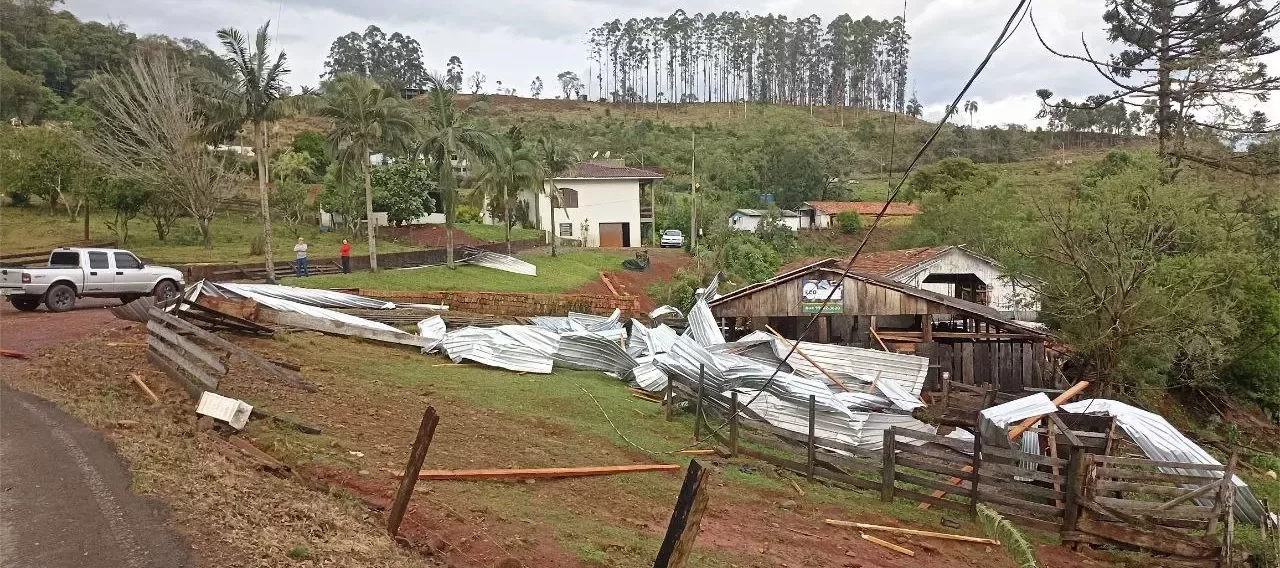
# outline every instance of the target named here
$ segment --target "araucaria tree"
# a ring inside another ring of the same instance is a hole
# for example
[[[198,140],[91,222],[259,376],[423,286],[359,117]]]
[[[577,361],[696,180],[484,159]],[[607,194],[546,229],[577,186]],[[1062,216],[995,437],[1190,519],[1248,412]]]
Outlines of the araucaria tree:
[[[315,113],[319,116],[331,119],[333,124],[326,137],[330,152],[337,156],[340,167],[357,165],[364,181],[367,235],[371,269],[377,271],[377,259],[370,158],[373,151],[407,139],[415,132],[416,125],[411,108],[397,93],[387,90],[371,78],[353,75],[343,75],[328,83]]]
[[[1271,75],[1262,58],[1280,51],[1272,32],[1280,22],[1280,3],[1266,3],[1254,0],[1108,0],[1103,16],[1109,40],[1123,49],[1109,56],[1096,56],[1085,43],[1082,54],[1069,54],[1045,44],[1046,48],[1059,56],[1087,62],[1115,89],[1110,93],[1091,97],[1085,106],[1093,109],[1114,101],[1153,112],[1159,151],[1173,174],[1183,159],[1201,162],[1210,160],[1185,144],[1189,133],[1204,130],[1219,133],[1264,134],[1278,130],[1259,113],[1242,112],[1237,104],[1245,99],[1264,100],[1280,87],[1280,78]],[[1039,94],[1045,101],[1052,93],[1044,89]]]
[[[454,267],[454,238],[453,229],[457,203],[457,182],[458,170],[480,166],[481,162],[492,162],[500,154],[500,143],[491,133],[474,125],[468,112],[458,110],[454,100],[455,91],[451,87],[447,79],[438,75],[430,75],[427,79],[427,90],[426,97],[428,110],[422,135],[422,146],[419,152],[435,170],[438,182],[438,189],[444,201],[444,210],[446,217],[446,262],[449,267]]]
[[[283,51],[272,61],[268,53],[270,21],[257,30],[252,48],[241,31],[230,28],[219,30],[217,35],[225,51],[223,58],[225,66],[231,73],[226,77],[206,71],[200,74],[202,98],[210,116],[209,130],[216,133],[233,130],[247,123],[252,124],[253,146],[257,164],[257,172],[265,251],[265,266],[268,281],[274,281],[273,237],[267,183],[268,125],[282,114],[283,98],[287,92],[284,78],[289,72]]]
[[[103,77],[94,96],[95,127],[86,144],[87,153],[103,169],[115,175],[135,180],[155,188],[182,206],[183,210],[195,220],[206,248],[212,248],[211,223],[217,211],[231,195],[237,176],[233,159],[210,151],[202,138],[207,127],[194,88],[182,78],[182,70],[168,55],[161,52],[139,52],[125,69],[112,76]]]
[[[599,96],[627,102],[656,101],[660,93],[669,101],[694,102],[726,102],[749,101],[786,104],[848,106],[905,112],[909,37],[903,19],[873,20],[868,16],[856,21],[846,14],[838,16],[825,26],[817,15],[791,20],[785,15],[744,15],[738,12],[688,14],[680,9],[667,17],[609,21],[589,31],[588,41],[589,55],[599,72],[594,78]]]

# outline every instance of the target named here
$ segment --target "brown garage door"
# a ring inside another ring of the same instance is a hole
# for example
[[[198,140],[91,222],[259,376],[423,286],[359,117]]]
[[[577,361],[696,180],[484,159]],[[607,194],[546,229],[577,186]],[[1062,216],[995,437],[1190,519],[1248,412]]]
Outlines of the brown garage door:
[[[601,223],[599,226],[599,247],[612,247],[616,248],[625,246],[624,241],[625,230],[624,223]]]

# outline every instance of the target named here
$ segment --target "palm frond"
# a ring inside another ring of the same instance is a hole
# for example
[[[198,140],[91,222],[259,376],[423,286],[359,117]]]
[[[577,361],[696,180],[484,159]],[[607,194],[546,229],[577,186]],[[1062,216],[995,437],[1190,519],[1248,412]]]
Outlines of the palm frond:
[[[988,538],[995,539],[1001,543],[1006,552],[1019,568],[1040,568],[1034,546],[1029,543],[1023,534],[1015,525],[992,508],[980,503],[977,507],[979,525]]]

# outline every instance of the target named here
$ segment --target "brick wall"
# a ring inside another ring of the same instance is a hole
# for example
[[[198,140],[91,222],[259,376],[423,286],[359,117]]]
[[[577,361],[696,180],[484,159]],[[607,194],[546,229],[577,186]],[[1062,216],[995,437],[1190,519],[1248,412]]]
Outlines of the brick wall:
[[[610,315],[614,309],[621,309],[624,317],[639,314],[639,301],[633,296],[621,296],[582,294],[556,294],[502,293],[459,291],[396,291],[361,289],[352,289],[344,291],[364,296],[402,303],[446,304],[453,310],[503,316],[526,316],[547,315],[562,316],[571,311],[601,315]]]

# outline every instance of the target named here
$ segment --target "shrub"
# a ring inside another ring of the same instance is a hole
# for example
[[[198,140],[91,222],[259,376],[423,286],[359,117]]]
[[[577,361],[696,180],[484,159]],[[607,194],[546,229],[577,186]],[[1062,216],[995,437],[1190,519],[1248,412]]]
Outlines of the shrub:
[[[862,229],[862,222],[861,217],[857,212],[851,211],[848,211],[837,214],[836,219],[840,231],[847,234],[855,233]]]
[[[26,207],[30,205],[30,195],[24,191],[16,190],[10,190],[7,194],[11,205],[18,207]]]
[[[480,208],[469,205],[457,205],[455,215],[455,222],[460,223],[482,223]]]
[[[781,264],[780,256],[774,249],[753,234],[738,232],[729,237],[720,252],[719,263],[731,280],[742,283],[751,283],[763,281],[773,276]]]

